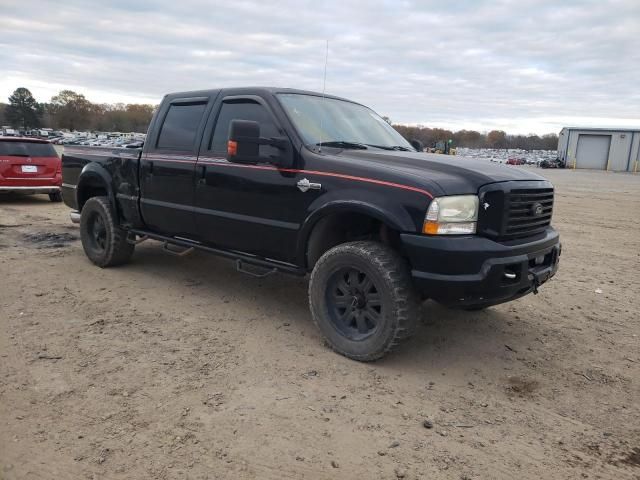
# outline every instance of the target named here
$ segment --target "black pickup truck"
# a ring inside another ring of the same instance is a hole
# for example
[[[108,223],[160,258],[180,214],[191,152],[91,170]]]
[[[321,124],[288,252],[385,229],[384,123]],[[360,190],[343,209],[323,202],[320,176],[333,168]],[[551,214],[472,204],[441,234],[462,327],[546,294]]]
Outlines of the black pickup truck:
[[[300,275],[310,273],[309,298],[312,317],[331,346],[340,353],[361,361],[377,360],[412,333],[416,324],[420,300],[430,298],[449,306],[472,310],[509,301],[534,291],[556,273],[561,249],[557,232],[550,226],[554,196],[553,186],[541,177],[521,169],[481,161],[419,152],[370,108],[335,96],[297,90],[273,88],[234,88],[166,94],[154,117],[142,149],[66,147],[62,159],[64,202],[73,209],[71,219],[80,223],[82,244],[88,258],[101,268],[128,262],[138,242],[155,238],[170,252],[182,254],[198,249],[234,259],[240,272],[261,276],[277,271]]]

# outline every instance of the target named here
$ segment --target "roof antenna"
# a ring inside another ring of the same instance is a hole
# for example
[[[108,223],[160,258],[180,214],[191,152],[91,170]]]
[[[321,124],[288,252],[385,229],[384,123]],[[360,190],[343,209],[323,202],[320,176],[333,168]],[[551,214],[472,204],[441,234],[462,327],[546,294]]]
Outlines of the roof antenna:
[[[322,103],[324,104],[325,97],[326,83],[327,65],[328,61],[329,45],[329,41],[327,38],[326,43],[326,51],[325,56],[324,75],[323,81],[322,98]],[[321,114],[320,121],[320,139],[318,151],[320,154],[322,151],[322,146],[323,124],[323,117]]]

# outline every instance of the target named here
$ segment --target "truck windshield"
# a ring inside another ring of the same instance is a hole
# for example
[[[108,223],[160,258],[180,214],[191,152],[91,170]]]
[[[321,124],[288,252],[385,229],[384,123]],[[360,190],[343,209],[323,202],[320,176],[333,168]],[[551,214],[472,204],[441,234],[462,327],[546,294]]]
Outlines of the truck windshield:
[[[369,108],[347,101],[304,94],[288,94],[277,94],[280,101],[291,120],[302,137],[306,145],[316,145],[320,144],[342,148],[351,148],[358,149],[371,147],[392,150],[414,151],[411,145],[383,119]]]

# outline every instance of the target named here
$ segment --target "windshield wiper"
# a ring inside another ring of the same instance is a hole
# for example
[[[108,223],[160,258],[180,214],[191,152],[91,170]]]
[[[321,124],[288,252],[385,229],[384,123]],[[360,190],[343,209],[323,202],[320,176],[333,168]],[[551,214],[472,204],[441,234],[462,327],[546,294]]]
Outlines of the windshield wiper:
[[[347,149],[368,149],[367,145],[361,143],[345,141],[327,141],[325,142],[320,142],[315,144],[315,146],[323,146],[340,148]]]
[[[381,149],[385,150],[402,151],[412,151],[412,150],[406,147],[398,145],[392,146],[377,145],[369,144],[365,144],[372,147]]]

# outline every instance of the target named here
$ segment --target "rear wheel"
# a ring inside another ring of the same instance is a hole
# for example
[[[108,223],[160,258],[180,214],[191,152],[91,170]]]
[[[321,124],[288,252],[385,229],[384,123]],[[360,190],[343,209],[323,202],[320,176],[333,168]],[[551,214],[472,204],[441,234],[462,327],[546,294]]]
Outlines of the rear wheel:
[[[84,205],[81,212],[80,229],[82,245],[87,256],[93,263],[103,268],[118,265],[128,262],[136,246],[127,241],[127,233],[116,224],[111,206],[107,197],[92,197]]]
[[[51,202],[60,202],[63,200],[62,195],[60,191],[56,191],[58,192],[49,193],[49,195],[48,195]]]
[[[317,262],[311,275],[309,288],[310,308],[314,320],[333,349],[350,358],[361,361],[371,361],[381,358],[414,332],[417,321],[419,304],[411,282],[408,264],[394,250],[378,242],[362,241],[339,245],[326,252]]]

